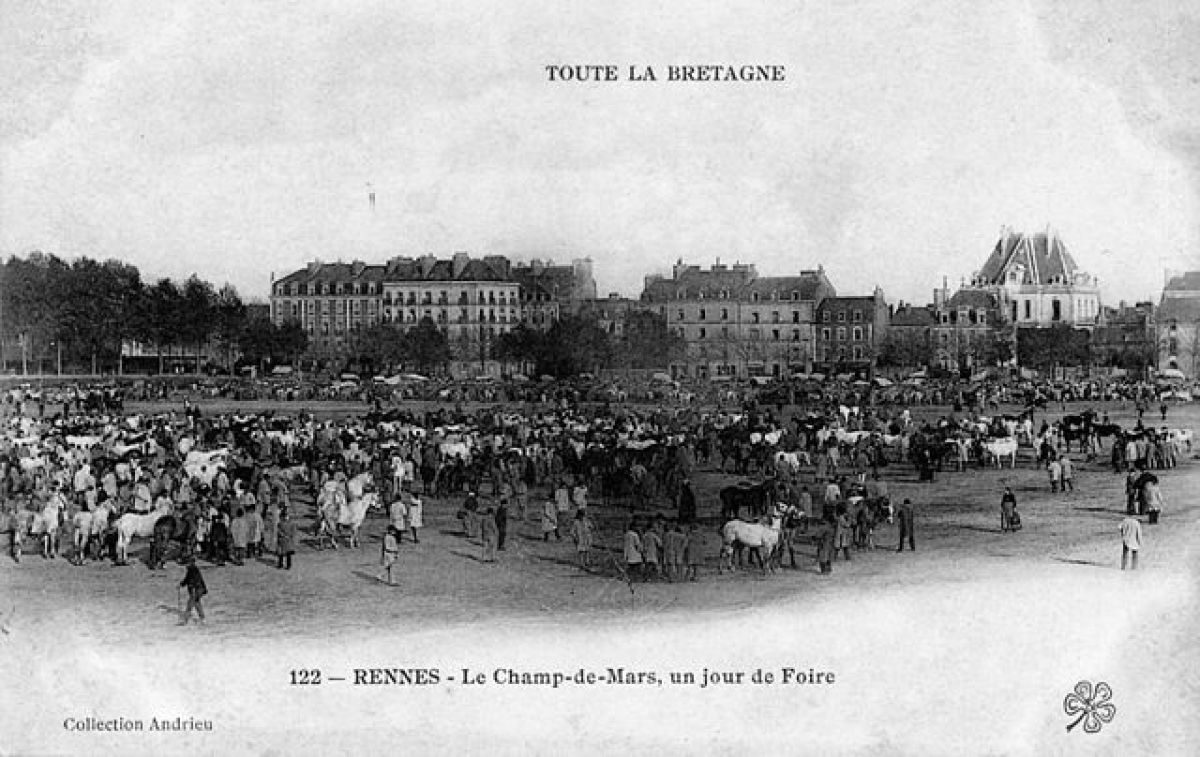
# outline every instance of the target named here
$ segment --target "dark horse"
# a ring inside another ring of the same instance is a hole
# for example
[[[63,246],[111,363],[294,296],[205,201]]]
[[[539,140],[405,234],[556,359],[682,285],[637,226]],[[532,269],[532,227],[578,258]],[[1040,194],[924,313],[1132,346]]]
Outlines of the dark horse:
[[[749,508],[750,514],[754,517],[759,517],[767,511],[775,492],[774,480],[768,479],[762,482],[754,484],[743,481],[735,485],[725,487],[721,489],[719,495],[722,505],[721,515],[724,522],[740,518],[740,512],[743,507]]]
[[[167,514],[160,518],[155,522],[148,565],[152,571],[163,567],[167,553],[172,541],[179,543],[182,560],[191,554],[195,534],[193,521],[180,515]]]

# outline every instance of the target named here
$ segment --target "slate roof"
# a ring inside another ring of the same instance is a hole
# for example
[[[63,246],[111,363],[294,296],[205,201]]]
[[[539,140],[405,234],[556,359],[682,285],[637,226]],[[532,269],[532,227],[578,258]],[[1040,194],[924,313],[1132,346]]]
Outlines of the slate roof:
[[[1172,277],[1165,287],[1165,291],[1200,291],[1200,271],[1189,271],[1177,276]]]
[[[1057,279],[1071,281],[1079,268],[1058,235],[1044,232],[1032,234],[1016,233],[1005,231],[997,242],[991,254],[975,278],[988,284],[1003,285],[1010,269],[1017,264],[1024,266],[1028,283],[1048,284]]]
[[[983,290],[964,288],[955,293],[948,301],[947,307],[954,310],[965,308],[974,310],[983,309],[994,309],[998,307],[998,300],[993,294]]]
[[[926,327],[936,325],[938,321],[929,307],[903,307],[895,310],[891,315],[890,326],[895,327]]]

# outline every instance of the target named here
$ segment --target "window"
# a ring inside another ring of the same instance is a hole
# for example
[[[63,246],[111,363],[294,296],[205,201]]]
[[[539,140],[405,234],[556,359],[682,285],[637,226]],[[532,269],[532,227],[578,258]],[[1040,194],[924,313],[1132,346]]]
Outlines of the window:
[[[760,314],[757,312],[752,312],[752,323],[757,324],[760,322]]]
[[[792,341],[797,342],[801,341],[801,333],[799,329],[794,329],[792,332]]]
[[[831,316],[829,311],[822,311],[822,322],[830,322]]]
[[[677,312],[678,318],[676,319],[681,321],[685,319],[684,310],[680,308]]]
[[[772,323],[781,323],[781,316],[779,311],[772,311]]]
[[[838,327],[837,332],[837,341],[845,341],[847,332],[845,327]]]
[[[705,339],[706,337],[706,329],[702,327],[698,329],[699,338],[701,339]]]
[[[797,301],[801,298],[798,291],[792,291],[791,296],[792,301]]]
[[[728,320],[729,316],[729,310],[726,308],[721,308],[721,320]]]
[[[852,349],[853,360],[863,360],[863,349],[861,346],[855,345]]]
[[[1018,304],[1015,300],[1011,304],[1011,319],[1015,322],[1018,318]]]
[[[800,323],[800,312],[797,310],[792,310],[792,323]]]
[[[1024,319],[1027,320],[1031,319],[1031,300],[1025,298],[1024,303]]]
[[[940,324],[947,324],[950,322],[950,318],[949,313],[943,311],[940,314]]]
[[[760,299],[760,293],[756,291],[752,295],[752,300],[757,303]]]
[[[706,318],[706,310],[703,308],[699,308],[698,314],[699,320],[704,321]]]
[[[858,309],[854,309],[852,316],[852,320],[855,322],[862,322],[862,311]]]
[[[840,323],[845,322],[846,318],[846,313],[843,311],[839,311],[837,314],[837,321]]]
[[[756,328],[749,329],[749,338],[752,340],[758,340],[762,337],[760,331]]]
[[[781,337],[781,333],[779,329],[772,329],[772,336],[774,341],[780,341]]]
[[[822,328],[821,332],[821,336],[822,340],[827,341],[831,339],[831,328]]]
[[[855,326],[852,331],[852,337],[854,341],[863,341],[863,330],[861,326]]]
[[[1052,300],[1052,321],[1058,321],[1062,320],[1062,305],[1059,299],[1056,298]]]

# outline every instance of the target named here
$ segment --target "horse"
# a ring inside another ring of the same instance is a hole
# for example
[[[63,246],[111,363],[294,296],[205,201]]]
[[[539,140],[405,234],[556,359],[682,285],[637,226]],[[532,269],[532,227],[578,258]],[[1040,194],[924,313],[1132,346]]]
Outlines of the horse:
[[[743,481],[735,485],[726,487],[720,490],[719,497],[722,503],[722,519],[729,521],[738,519],[742,507],[748,507],[752,515],[758,516],[764,512],[771,499],[774,485],[766,481],[755,484]]]
[[[769,567],[772,572],[777,568],[780,557],[778,548],[782,529],[782,519],[777,512],[771,517],[770,524],[751,523],[735,519],[725,523],[720,532],[723,540],[722,554],[724,558],[731,554],[734,546],[739,544],[749,549],[751,553],[757,560],[758,564],[765,576]],[[763,550],[766,550],[766,559],[764,563]]]
[[[160,569],[164,566],[167,551],[172,541],[179,542],[181,549],[181,557],[185,558],[191,554],[194,542],[195,532],[191,521],[181,516],[168,513],[159,518],[154,524],[153,528],[149,566],[151,570]]]
[[[359,535],[368,510],[380,508],[380,502],[376,492],[367,492],[360,498],[344,501],[340,506],[336,524],[337,530],[348,529],[349,533],[348,545],[352,548],[357,548],[361,546]]]
[[[1018,449],[1018,443],[1015,438],[1009,437],[997,439],[989,439],[982,444],[985,451],[995,462],[996,468],[1003,468],[1002,464],[1003,458],[1007,456],[1011,459],[1011,463],[1010,467],[1015,469]]]
[[[128,565],[128,548],[133,538],[138,537],[149,538],[155,535],[155,525],[161,517],[170,513],[170,506],[164,503],[158,506],[155,510],[147,514],[127,513],[121,516],[116,522],[117,536],[117,550],[116,561],[118,565]]]

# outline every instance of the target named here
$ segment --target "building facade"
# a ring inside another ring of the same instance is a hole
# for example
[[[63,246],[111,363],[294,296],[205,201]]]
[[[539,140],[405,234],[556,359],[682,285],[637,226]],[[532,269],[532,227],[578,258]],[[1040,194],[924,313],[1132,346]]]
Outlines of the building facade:
[[[580,315],[593,321],[596,326],[615,339],[620,339],[625,333],[625,329],[631,313],[647,309],[641,300],[622,297],[619,293],[610,293],[607,298],[587,300],[583,302],[579,311]]]
[[[965,287],[951,295],[945,283],[942,288],[934,291],[933,303],[923,306],[899,304],[891,315],[885,344],[880,347],[881,361],[896,367],[923,367],[955,372],[971,372],[1007,361],[1012,351],[1011,338],[1005,311],[996,295],[981,289]]]
[[[1156,316],[1156,328],[1158,348],[1158,370],[1171,368],[1181,371],[1188,379],[1195,380],[1200,377],[1200,271],[1191,271],[1170,278],[1164,288]]]
[[[565,312],[574,312],[596,293],[590,258],[560,266],[539,261],[514,266],[504,255],[474,258],[462,251],[445,260],[431,256],[393,258],[384,264],[315,262],[272,283],[270,319],[275,323],[298,322],[309,337],[309,357],[327,361],[347,357],[353,352],[355,335],[374,325],[392,323],[407,328],[429,317],[446,336],[457,361],[486,363],[493,341],[520,324],[545,331]]]
[[[1092,332],[1090,347],[1092,364],[1099,366],[1141,371],[1156,363],[1158,355],[1155,306],[1150,302],[1139,302],[1132,305],[1122,302],[1116,307],[1103,306],[1098,324]]]
[[[816,356],[815,365],[818,370],[830,373],[857,372],[869,372],[874,367],[879,348],[886,336],[890,320],[890,314],[881,289],[877,286],[872,296],[837,296],[825,297],[818,306],[815,328],[816,342]]]
[[[686,357],[669,366],[674,377],[708,379],[723,377],[786,376],[797,371],[811,371],[815,355],[814,321],[820,301],[837,293],[821,269],[800,272],[798,276],[760,277],[753,265],[739,263],[729,266],[716,263],[708,270],[679,260],[673,268],[671,277],[648,276],[641,299],[645,306],[658,312],[684,341]]]
[[[1098,281],[1079,267],[1056,232],[1048,229],[1044,232],[1030,234],[1013,231],[1005,227],[984,266],[973,275],[969,287],[994,294],[1010,321],[1019,328],[1047,327],[1065,324],[1078,328],[1092,328],[1097,324],[1101,310]]]

